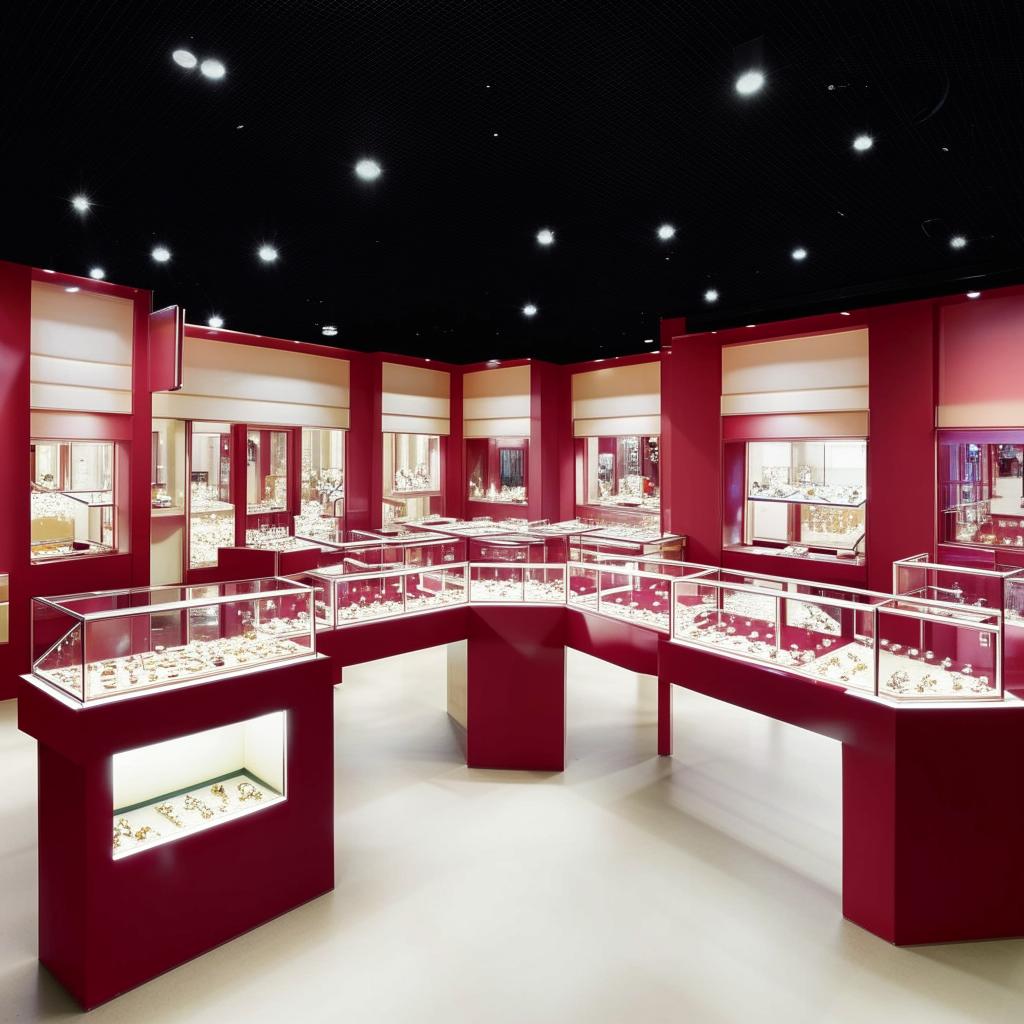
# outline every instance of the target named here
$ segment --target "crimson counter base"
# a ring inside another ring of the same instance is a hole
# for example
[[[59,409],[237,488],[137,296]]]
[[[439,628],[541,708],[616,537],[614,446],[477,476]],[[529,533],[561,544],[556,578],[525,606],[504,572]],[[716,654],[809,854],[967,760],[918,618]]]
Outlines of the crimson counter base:
[[[154,692],[83,708],[53,696],[49,688],[27,676],[19,682],[19,727],[38,740],[39,852],[39,959],[86,1010],[92,1008],[334,888],[333,808],[333,695],[327,658],[316,657],[287,665]],[[115,754],[234,725],[283,711],[283,719],[273,719],[283,742],[284,797],[256,810],[114,859],[111,834]]]
[[[842,743],[843,859],[843,916],[897,946],[1024,936],[1024,818],[1018,792],[1024,766],[1024,701],[963,706],[896,706],[853,694],[827,684],[816,684],[769,667],[764,667],[662,641],[659,659],[659,754],[671,754],[671,686],[677,685],[838,740]]]

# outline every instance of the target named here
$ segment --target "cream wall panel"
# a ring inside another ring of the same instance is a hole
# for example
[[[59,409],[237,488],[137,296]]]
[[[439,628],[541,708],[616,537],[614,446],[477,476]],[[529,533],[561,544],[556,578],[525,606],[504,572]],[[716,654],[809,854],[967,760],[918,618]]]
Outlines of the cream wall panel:
[[[937,410],[937,427],[1019,427],[1024,419],[1024,401],[1019,398],[940,405]]]
[[[440,398],[389,393],[382,394],[382,414],[391,415],[432,418],[448,420],[449,416],[450,403],[448,397]]]
[[[466,420],[464,426],[464,436],[468,438],[481,437],[530,437],[530,418],[526,417],[479,420]]]
[[[516,417],[530,417],[530,395],[525,395],[498,396],[464,399],[463,404],[464,419],[468,421]]]
[[[613,417],[574,421],[574,436],[579,437],[602,437],[634,434],[652,436],[661,434],[661,415]]]
[[[446,371],[438,370],[422,367],[384,362],[382,366],[382,380],[385,397],[392,395],[420,396],[448,400],[450,396],[450,374]]]
[[[79,359],[67,359],[50,356],[32,355],[30,362],[30,378],[32,382],[44,384],[63,384],[81,387],[92,387],[110,390],[130,391],[132,382],[132,369],[130,365],[124,365],[90,362]]]
[[[382,430],[386,432],[439,435],[447,436],[450,432],[450,422],[448,418],[439,418],[433,419],[428,417],[389,415],[383,415],[382,420]]]
[[[31,383],[30,388],[30,404],[33,409],[86,412],[130,414],[132,410],[132,396],[130,391],[38,383]]]
[[[531,377],[529,364],[512,367],[497,368],[466,373],[463,378],[463,397],[468,399],[518,395],[529,399]]]
[[[31,354],[130,366],[132,362],[133,306],[132,300],[85,291],[69,293],[61,286],[34,281],[31,296]]]
[[[192,395],[179,392],[153,394],[153,416],[186,419],[217,419],[225,421],[267,425],[349,428],[349,410],[345,408],[290,404],[285,402],[259,401],[212,396]]]
[[[722,396],[721,410],[723,416],[783,413],[862,411],[868,409],[868,387],[863,387],[809,389],[798,391],[766,392]]]
[[[722,414],[729,415],[794,412],[863,410],[868,408],[868,330],[859,329],[821,335],[724,346],[722,353],[723,385]]]
[[[573,419],[595,419],[605,417],[644,416],[661,416],[661,385],[660,360],[652,360],[648,362],[603,368],[574,374],[571,379]]]

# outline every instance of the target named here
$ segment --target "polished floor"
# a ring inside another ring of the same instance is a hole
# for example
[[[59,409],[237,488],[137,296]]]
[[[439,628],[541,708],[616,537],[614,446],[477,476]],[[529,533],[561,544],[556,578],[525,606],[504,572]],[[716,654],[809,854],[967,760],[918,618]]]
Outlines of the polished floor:
[[[655,684],[574,654],[569,660],[569,764],[563,776],[468,771],[444,711],[443,649],[353,670],[336,694],[336,795],[337,889],[328,895],[93,1011],[91,1022],[295,1022],[531,1024],[801,1022],[1017,1022],[1024,1020],[1024,940],[896,950],[840,917],[839,748],[825,740],[698,696],[676,692],[676,757],[655,757]],[[0,704],[0,996],[0,1022],[58,1021],[77,1017],[74,1004],[35,961],[35,780],[33,743],[16,731],[14,704]]]

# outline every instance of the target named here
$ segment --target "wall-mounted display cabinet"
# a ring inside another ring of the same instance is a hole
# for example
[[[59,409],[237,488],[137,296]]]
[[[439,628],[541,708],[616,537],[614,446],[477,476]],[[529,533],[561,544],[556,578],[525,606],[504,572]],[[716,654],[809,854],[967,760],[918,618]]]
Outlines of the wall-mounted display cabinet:
[[[247,515],[254,516],[275,513],[286,513],[289,509],[289,454],[291,429],[249,428],[247,432],[246,475]]]
[[[117,550],[116,471],[115,444],[111,442],[33,439],[30,446],[31,561],[36,562],[87,555],[106,554]]]
[[[466,464],[468,479],[467,497],[469,501],[521,505],[527,505],[529,439],[524,437],[506,438],[471,438],[466,441]]]
[[[300,509],[294,518],[294,534],[316,539],[336,540],[344,525],[345,431],[337,429],[301,428],[301,460],[299,482]]]
[[[441,439],[440,435],[396,432],[384,432],[383,437],[383,478],[384,520],[412,518],[417,519],[442,511],[441,499],[443,486],[441,462]]]
[[[660,437],[648,435],[626,435],[624,436],[588,437],[579,440],[583,455],[582,487],[576,498],[577,505],[601,509],[648,511],[658,512],[660,508]]]
[[[189,567],[194,569],[216,565],[218,548],[232,545],[235,541],[235,510],[231,492],[233,444],[230,423],[192,422],[190,431],[189,550]]]

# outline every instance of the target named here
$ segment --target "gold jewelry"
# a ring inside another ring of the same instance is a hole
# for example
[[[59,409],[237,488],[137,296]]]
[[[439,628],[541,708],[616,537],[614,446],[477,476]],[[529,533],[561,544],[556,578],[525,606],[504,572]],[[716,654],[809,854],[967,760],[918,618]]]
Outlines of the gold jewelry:
[[[217,783],[210,787],[211,794],[219,798],[222,803],[221,809],[222,813],[227,811],[229,803],[229,797],[222,783]]]
[[[161,834],[150,826],[146,825],[137,830],[134,834],[135,839],[140,842],[145,841],[151,833],[157,836]]]
[[[213,817],[214,812],[208,805],[201,801],[191,794],[187,794],[184,799],[184,805],[187,810],[194,810],[199,812],[205,821]]]
[[[121,835],[130,836],[133,834],[132,828],[126,817],[122,816],[118,820],[116,824],[116,829]]]
[[[184,826],[184,822],[174,813],[174,809],[172,804],[168,802],[164,802],[155,806],[155,810],[176,826],[180,828]]]
[[[252,799],[259,801],[262,800],[263,794],[252,782],[245,781],[238,784],[237,787],[240,801],[246,801]]]

